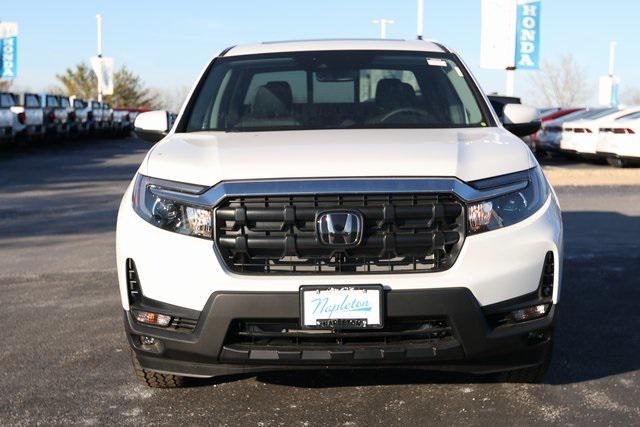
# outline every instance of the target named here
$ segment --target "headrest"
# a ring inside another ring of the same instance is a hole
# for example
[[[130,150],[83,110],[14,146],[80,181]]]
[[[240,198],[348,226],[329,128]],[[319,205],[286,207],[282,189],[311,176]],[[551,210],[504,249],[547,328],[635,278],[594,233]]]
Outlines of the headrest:
[[[291,115],[292,99],[292,93],[290,85],[285,81],[273,81],[259,87],[256,93],[252,107],[252,112],[254,117],[263,118],[268,118],[287,117]]]

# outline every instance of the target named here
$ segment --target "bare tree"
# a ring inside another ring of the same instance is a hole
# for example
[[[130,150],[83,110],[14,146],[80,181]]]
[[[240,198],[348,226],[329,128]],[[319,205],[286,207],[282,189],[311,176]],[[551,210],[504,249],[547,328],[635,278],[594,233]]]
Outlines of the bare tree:
[[[45,92],[49,94],[58,95],[65,95],[66,93],[64,89],[58,86],[54,85],[50,85],[45,88]]]
[[[533,96],[537,98],[538,102],[547,106],[568,107],[580,106],[587,102],[590,96],[591,88],[585,76],[585,71],[575,60],[571,54],[562,55],[557,61],[542,60],[541,70],[535,73],[531,76],[531,83],[533,87]]]
[[[152,109],[157,107],[158,101],[158,97],[148,88],[145,85],[141,78],[126,67],[127,66],[123,66],[114,72],[114,94],[104,97],[105,101],[110,102],[112,105],[120,107],[143,107]],[[66,69],[64,73],[55,76],[62,85],[62,92],[68,95],[75,95],[85,99],[95,99],[97,96],[97,80],[96,76],[90,67],[85,63],[79,63],[73,68]]]
[[[0,91],[9,91],[12,86],[12,83],[14,83],[10,80],[0,80]]]
[[[158,90],[159,95],[160,99],[160,104],[162,108],[175,113],[179,112],[189,92],[190,88],[189,86],[179,86],[168,90]]]

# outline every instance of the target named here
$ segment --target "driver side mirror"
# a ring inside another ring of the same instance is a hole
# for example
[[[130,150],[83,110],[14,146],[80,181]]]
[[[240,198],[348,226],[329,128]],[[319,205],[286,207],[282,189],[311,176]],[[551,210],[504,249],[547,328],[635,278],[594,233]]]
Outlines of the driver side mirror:
[[[134,132],[137,137],[148,142],[157,142],[167,135],[170,128],[170,117],[168,112],[163,110],[157,110],[138,114],[134,122]]]
[[[503,124],[506,129],[517,136],[522,137],[533,134],[539,130],[541,126],[537,110],[534,108],[526,105],[510,103],[505,105],[503,111]]]

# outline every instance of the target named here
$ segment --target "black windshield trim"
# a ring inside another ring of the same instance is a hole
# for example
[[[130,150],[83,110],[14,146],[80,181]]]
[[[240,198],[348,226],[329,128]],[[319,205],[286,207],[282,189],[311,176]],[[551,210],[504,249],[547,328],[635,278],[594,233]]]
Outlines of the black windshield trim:
[[[217,128],[190,130],[186,133],[207,132],[241,133],[258,132],[291,131],[333,130],[359,130],[382,129],[486,129],[489,127],[477,124],[463,125],[458,124],[436,125],[429,126],[421,124],[412,125],[412,124],[361,124],[354,127],[336,127],[332,126],[324,127],[311,126],[307,127],[303,126],[290,126],[272,127],[266,128],[262,127],[250,128],[249,127],[232,129],[215,129]]]

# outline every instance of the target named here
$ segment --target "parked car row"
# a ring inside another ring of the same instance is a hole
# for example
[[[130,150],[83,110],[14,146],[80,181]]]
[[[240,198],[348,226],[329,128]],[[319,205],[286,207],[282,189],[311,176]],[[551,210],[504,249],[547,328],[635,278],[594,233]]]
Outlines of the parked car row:
[[[541,152],[554,153],[560,153],[598,161],[606,161],[611,165],[618,167],[624,167],[636,164],[640,165],[640,106],[623,108],[613,107],[585,108],[571,111],[555,119],[543,122],[541,130],[536,134],[536,149]]]
[[[640,106],[622,108],[618,107],[574,108],[546,108],[538,110],[541,128],[533,134],[521,139],[539,156],[552,155],[557,153],[599,162],[606,162],[615,167],[640,166]],[[501,118],[505,104],[521,104],[520,98],[493,94],[489,94],[488,98],[495,111]]]
[[[42,140],[62,140],[75,137],[104,135],[115,136],[123,136],[128,135],[132,128],[133,120],[138,113],[145,110],[134,109],[112,108],[109,104],[95,100],[84,100],[74,96],[70,97],[43,93],[30,93],[16,94],[8,92],[0,92],[0,143],[9,144],[21,141],[30,142]]]

